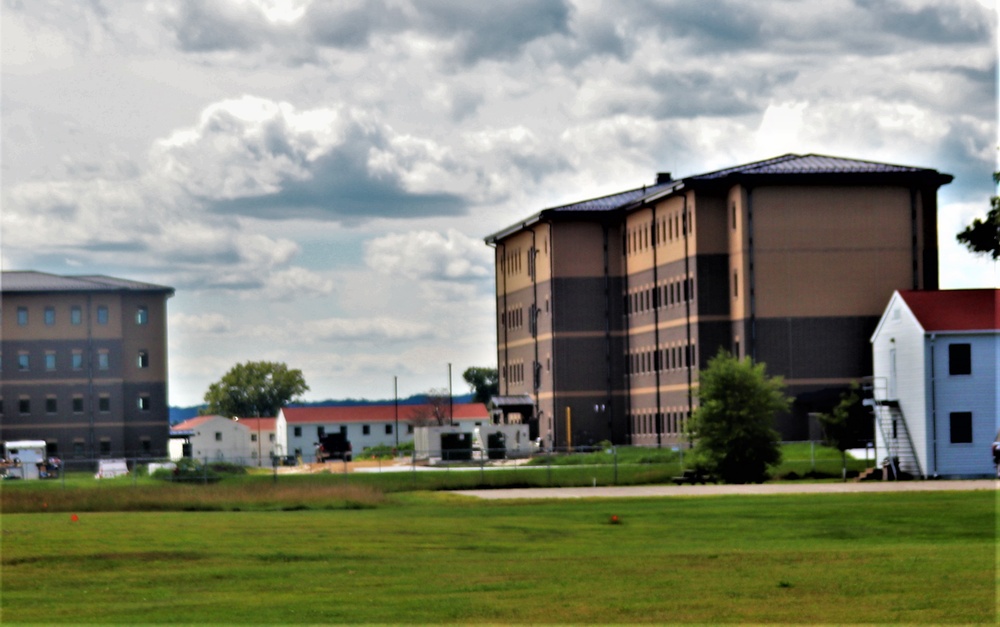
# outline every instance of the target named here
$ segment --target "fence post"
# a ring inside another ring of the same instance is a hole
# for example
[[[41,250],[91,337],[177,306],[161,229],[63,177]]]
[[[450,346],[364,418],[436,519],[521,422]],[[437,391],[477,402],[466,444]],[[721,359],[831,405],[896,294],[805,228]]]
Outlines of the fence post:
[[[613,447],[612,450],[613,454],[614,474],[613,484],[616,485],[618,484],[618,466],[617,447]]]

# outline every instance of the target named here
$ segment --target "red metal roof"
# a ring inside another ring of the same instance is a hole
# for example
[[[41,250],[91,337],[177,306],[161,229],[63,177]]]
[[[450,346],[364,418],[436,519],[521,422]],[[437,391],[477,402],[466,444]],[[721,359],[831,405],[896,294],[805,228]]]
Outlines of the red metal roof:
[[[192,430],[210,420],[222,417],[217,415],[202,415],[191,418],[170,427],[170,430],[174,432],[187,431]]]
[[[900,296],[914,314],[925,331],[953,331],[996,330],[1000,329],[1000,289],[964,289],[963,290],[909,291],[899,291]]]
[[[333,406],[327,407],[286,407],[282,409],[287,423],[330,423],[353,422],[373,422],[390,421],[395,419],[395,406],[392,404],[382,405]],[[454,420],[489,420],[490,415],[485,405],[481,403],[457,403],[453,405]],[[399,420],[408,420],[420,411],[427,412],[429,405],[399,405]]]
[[[255,431],[259,430],[264,431],[274,431],[276,426],[277,419],[273,417],[265,417],[259,418],[251,417],[247,418],[239,417],[238,422],[245,425],[250,428],[251,431]]]

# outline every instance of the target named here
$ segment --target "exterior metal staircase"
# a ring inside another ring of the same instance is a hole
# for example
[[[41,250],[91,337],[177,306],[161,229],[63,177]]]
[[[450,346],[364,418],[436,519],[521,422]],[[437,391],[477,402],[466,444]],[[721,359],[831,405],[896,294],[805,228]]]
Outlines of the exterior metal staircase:
[[[886,452],[886,459],[882,466],[887,466],[893,478],[898,478],[901,472],[917,477],[925,477],[907,425],[904,414],[898,400],[888,398],[888,389],[887,382],[883,377],[873,378],[869,387],[870,393],[864,401],[865,405],[872,407],[875,421],[875,429],[881,437],[881,442]]]

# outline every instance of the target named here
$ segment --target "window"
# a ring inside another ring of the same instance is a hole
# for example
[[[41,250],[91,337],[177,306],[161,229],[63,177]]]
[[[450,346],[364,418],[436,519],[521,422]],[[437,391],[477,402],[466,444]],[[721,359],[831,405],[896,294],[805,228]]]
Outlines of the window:
[[[214,433],[215,441],[220,442],[222,441],[222,433],[220,432],[216,432]]]
[[[390,424],[386,424],[385,427],[385,434],[388,435],[392,435],[393,431],[393,426]]]
[[[98,370],[109,370],[109,352],[105,349],[103,349],[98,352]]]
[[[370,435],[370,425],[363,425],[362,428],[362,434],[365,435]]]
[[[110,412],[110,396],[107,394],[101,394],[99,397],[98,408],[100,412]]]
[[[110,455],[111,451],[111,443],[109,439],[102,438],[100,442],[100,455]]]
[[[321,438],[325,437],[325,427],[323,426],[318,426],[317,429],[317,438]]]
[[[251,442],[257,442],[257,435],[256,433],[252,433],[251,436]]]
[[[301,427],[297,426],[293,428],[293,433],[294,437],[301,437],[302,433],[302,431]]]
[[[407,427],[407,434],[412,435],[414,432],[414,427],[412,424],[408,424]]]
[[[53,326],[55,323],[55,308],[50,306],[51,307],[45,307],[44,312],[44,324],[47,326]]]
[[[149,359],[147,350],[139,350],[137,357],[137,367],[141,369],[148,368],[149,364]]]
[[[26,352],[19,352],[18,357],[18,369],[21,371],[28,371],[30,368],[30,363],[29,354]]]
[[[31,414],[30,399],[26,397],[20,397],[18,404],[18,409],[20,414]]]
[[[950,443],[973,443],[972,422],[972,412],[952,412],[950,415]]]
[[[20,326],[24,326],[28,325],[29,320],[28,313],[28,309],[25,307],[17,307],[17,324]]]
[[[45,369],[48,371],[54,371],[56,368],[56,356],[54,351],[46,351],[45,356]]]
[[[149,411],[151,404],[150,398],[148,394],[140,394],[137,398],[137,406],[140,411]]]
[[[82,370],[83,364],[83,355],[82,350],[78,349],[73,349],[71,357],[71,361],[72,369],[77,371]]]
[[[57,401],[56,397],[52,396],[47,396],[45,404],[45,411],[49,414],[53,414],[57,412]]]
[[[739,284],[738,273],[735,269],[733,275],[733,294],[734,298],[737,298],[739,289],[738,288]]]
[[[109,320],[109,311],[107,306],[102,305],[97,307],[97,320],[98,324],[103,325],[107,325]]]
[[[966,343],[960,344],[949,344],[949,375],[966,375],[971,374],[971,345]]]
[[[144,325],[148,323],[148,308],[145,306],[139,306],[136,311],[136,324],[140,325]]]
[[[82,457],[85,452],[85,446],[83,440],[75,440],[73,443],[73,457]]]
[[[80,325],[82,322],[82,311],[80,306],[71,306],[71,315],[70,320],[72,325]]]
[[[151,440],[148,438],[141,438],[140,441],[141,454],[148,455],[152,453]]]
[[[72,399],[72,409],[73,413],[82,413],[84,410],[84,400],[82,395],[74,395]]]
[[[269,442],[273,443],[275,440],[275,435],[273,434],[269,434]]]

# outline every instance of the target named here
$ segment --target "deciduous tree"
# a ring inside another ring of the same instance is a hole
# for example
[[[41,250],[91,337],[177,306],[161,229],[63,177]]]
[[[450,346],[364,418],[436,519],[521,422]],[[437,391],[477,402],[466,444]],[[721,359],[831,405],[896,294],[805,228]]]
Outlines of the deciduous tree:
[[[473,401],[480,403],[487,403],[491,396],[498,394],[499,386],[498,370],[494,368],[480,367],[470,367],[464,371],[462,375],[464,380],[469,384],[474,394]]]
[[[279,409],[290,401],[294,400],[309,389],[300,370],[288,368],[283,362],[249,361],[235,366],[224,375],[221,380],[210,385],[204,397],[206,404],[205,413],[234,417],[269,417],[276,416]]]
[[[768,475],[768,467],[778,464],[781,458],[780,436],[773,426],[776,412],[788,410],[789,400],[785,393],[781,377],[768,377],[764,363],[756,364],[748,357],[741,361],[722,349],[700,374],[699,406],[689,423],[689,431],[695,442],[696,457],[705,470],[715,474],[728,483],[747,483],[764,481]]]
[[[957,236],[957,240],[964,245],[972,252],[976,254],[988,254],[995,260],[1000,259],[1000,196],[992,196],[991,201],[991,209],[984,220],[977,218]],[[994,172],[994,183],[1000,183],[1000,172]]]

